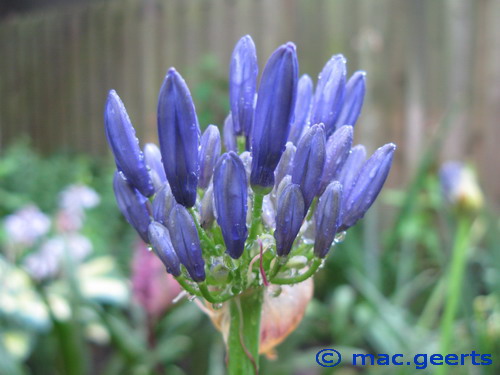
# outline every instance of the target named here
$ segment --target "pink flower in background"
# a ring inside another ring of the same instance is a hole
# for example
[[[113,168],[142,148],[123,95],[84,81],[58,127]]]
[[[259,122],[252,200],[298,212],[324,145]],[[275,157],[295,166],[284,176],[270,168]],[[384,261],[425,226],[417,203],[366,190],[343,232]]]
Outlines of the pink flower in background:
[[[36,241],[38,239],[49,231],[51,224],[50,218],[42,212],[39,209],[36,205],[30,204],[18,210],[12,214],[7,216],[4,221],[4,228],[6,232],[8,240],[14,245],[23,245],[28,247],[33,245]]]
[[[132,290],[134,298],[146,311],[151,318],[159,318],[170,306],[173,300],[181,291],[180,286],[172,275],[167,273],[163,264],[154,253],[150,251],[142,241],[138,241],[135,251],[132,263]]]

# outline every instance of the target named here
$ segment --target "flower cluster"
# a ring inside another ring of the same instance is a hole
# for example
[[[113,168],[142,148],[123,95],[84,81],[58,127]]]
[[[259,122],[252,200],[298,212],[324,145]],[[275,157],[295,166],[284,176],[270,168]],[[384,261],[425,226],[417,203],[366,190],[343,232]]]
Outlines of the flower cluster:
[[[142,151],[122,101],[114,90],[110,91],[105,108],[105,131],[118,168],[114,178],[114,189],[119,209],[144,241],[150,244],[169,272],[193,295],[201,295],[211,302],[221,302],[258,283],[291,284],[304,280],[314,274],[331,248],[343,233],[361,219],[377,197],[388,175],[396,146],[390,143],[379,148],[367,160],[364,145],[353,146],[353,128],[360,114],[365,94],[365,72],[356,72],[347,80],[345,57],[336,54],[325,64],[314,90],[310,76],[300,76],[295,44],[289,42],[277,48],[268,60],[257,86],[258,66],[255,46],[250,36],[245,36],[236,45],[230,63],[230,113],[223,124],[223,140],[217,126],[209,125],[202,135],[190,92],[183,78],[174,68],[170,68],[160,89],[157,112],[159,145],[147,144]]]

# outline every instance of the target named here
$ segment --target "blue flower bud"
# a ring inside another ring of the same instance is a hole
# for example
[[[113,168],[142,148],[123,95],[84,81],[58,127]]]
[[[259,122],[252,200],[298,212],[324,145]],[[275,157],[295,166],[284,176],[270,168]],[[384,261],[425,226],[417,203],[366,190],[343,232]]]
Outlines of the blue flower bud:
[[[342,186],[337,180],[328,185],[324,192],[319,199],[315,215],[315,233],[314,254],[320,258],[324,258],[327,254],[335,238],[335,236],[340,225],[342,216]]]
[[[160,147],[165,172],[173,194],[177,202],[187,207],[191,207],[195,204],[196,198],[199,173],[198,150],[199,145],[200,131],[194,105],[188,88],[184,80],[174,68],[170,68],[160,89],[158,107],[158,128]]]
[[[343,105],[338,119],[336,123],[336,129],[343,125],[350,125],[354,126],[361,112],[364,100],[366,85],[366,73],[363,71],[358,71],[353,74],[346,84],[344,104]]]
[[[282,180],[286,175],[292,175],[293,162],[296,151],[296,148],[293,143],[287,142],[285,150],[282,155],[278,164],[275,171],[275,188],[277,188]]]
[[[349,155],[346,160],[341,170],[336,179],[342,184],[344,197],[348,196],[354,182],[360,170],[366,159],[366,148],[362,145],[355,145],[350,151]]]
[[[161,153],[158,147],[155,144],[149,143],[144,146],[144,155],[146,164],[149,169],[149,173],[154,186],[156,192],[160,189],[167,180],[166,178],[165,171],[163,165],[161,161]]]
[[[248,232],[246,225],[247,205],[247,179],[244,166],[237,154],[233,152],[229,152],[222,155],[214,170],[213,187],[214,185],[214,202],[217,215],[217,221],[222,231],[227,250],[226,251],[232,258],[237,259],[241,256],[243,251]]]
[[[326,135],[328,136],[334,132],[336,122],[339,116],[344,102],[346,75],[346,61],[343,55],[334,55],[326,64],[323,69],[318,78],[318,82],[314,96],[311,114],[311,124],[324,123]]]
[[[151,220],[149,210],[149,201],[123,178],[120,172],[116,171],[114,175],[113,184],[114,192],[118,207],[120,211],[128,222],[137,232],[145,243],[149,242],[148,237],[148,227]]]
[[[304,200],[306,209],[309,207],[314,197],[318,192],[320,187],[320,180],[323,172],[325,160],[325,136],[322,124],[316,124],[309,128],[300,140],[294,158],[292,176],[292,183],[297,184],[300,186]]]
[[[302,135],[307,124],[311,109],[311,105],[313,96],[313,83],[311,78],[305,74],[298,80],[296,104],[294,111],[294,120],[291,126],[288,140],[294,144],[297,144]]]
[[[279,47],[270,57],[264,69],[262,76],[258,93],[251,138],[252,154],[253,158],[251,176],[251,184],[255,187],[262,187],[264,191],[269,190],[274,184],[274,171],[284,150],[289,133],[290,124],[293,119],[293,112],[295,105],[298,75],[298,64],[295,45],[291,42]]]
[[[154,220],[168,227],[168,220],[173,206],[176,203],[170,187],[167,181],[163,186],[159,189],[154,198],[152,206],[153,216]]]
[[[340,171],[349,154],[352,145],[353,135],[353,126],[345,125],[336,130],[328,139],[326,146],[326,154],[325,163],[321,179],[320,188],[318,194],[322,194],[330,182],[334,180]]]
[[[201,247],[196,226],[191,216],[185,207],[179,204],[175,204],[171,211],[168,226],[171,237],[171,241],[174,247],[176,253],[180,261],[184,266],[193,280],[197,282],[205,281],[205,273]]]
[[[115,90],[111,90],[106,101],[104,116],[106,137],[114,156],[117,169],[122,172],[129,183],[137,189],[143,195],[148,197],[154,194],[154,188],[144,161],[144,156],[139,146],[135,131],[129,118],[124,105]]]
[[[374,153],[364,164],[360,170],[345,201],[345,207],[342,228],[344,230],[352,226],[360,219],[361,219],[373,203],[378,195],[388,175],[391,166],[396,145],[389,143],[377,149]]]
[[[258,69],[256,50],[253,40],[248,34],[240,39],[236,45],[231,58],[229,78],[229,94],[231,111],[233,118],[233,126],[235,134],[244,134],[248,136],[251,130],[253,117],[254,105],[254,99],[256,92]]]
[[[247,182],[250,178],[251,169],[252,161],[252,156],[250,152],[248,151],[243,151],[239,156],[244,165],[247,177]]]
[[[237,142],[236,137],[234,133],[232,116],[230,112],[226,118],[224,122],[223,131],[223,138],[224,146],[227,152],[232,151],[237,152]]]
[[[274,232],[274,236],[276,240],[276,249],[278,256],[285,256],[290,253],[293,243],[300,229],[306,213],[306,207],[300,187],[296,184],[289,184],[282,192],[278,199],[278,204],[276,218],[276,229]]]
[[[206,189],[209,183],[213,173],[213,169],[220,155],[221,149],[220,133],[216,125],[209,125],[201,137],[201,144],[199,153],[200,175],[198,186],[203,189]]]
[[[179,259],[173,247],[168,229],[159,223],[153,221],[149,226],[148,231],[150,242],[155,253],[166,267],[166,271],[176,277],[181,275]]]

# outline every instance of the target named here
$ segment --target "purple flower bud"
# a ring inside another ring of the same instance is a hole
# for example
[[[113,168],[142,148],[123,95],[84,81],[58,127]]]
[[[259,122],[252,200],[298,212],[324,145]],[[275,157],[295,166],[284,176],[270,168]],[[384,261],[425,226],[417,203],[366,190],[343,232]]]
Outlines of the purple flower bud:
[[[201,247],[196,226],[191,216],[185,207],[179,204],[175,204],[170,214],[169,223],[169,231],[171,235],[171,241],[174,247],[176,253],[180,261],[184,266],[193,280],[197,282],[205,281],[205,273]]]
[[[258,68],[256,50],[253,40],[248,34],[240,39],[236,45],[231,58],[229,78],[229,92],[231,112],[233,117],[233,123],[234,133],[238,135],[244,133],[247,137],[250,133],[252,125],[254,106],[253,107],[256,90]]]
[[[213,173],[213,169],[221,152],[221,143],[219,129],[214,125],[209,125],[201,137],[201,144],[199,153],[200,175],[198,186],[203,189],[206,189],[209,183]]]
[[[166,179],[165,171],[163,165],[161,161],[161,153],[159,149],[154,143],[149,143],[144,146],[144,155],[146,164],[149,169],[149,173],[154,186],[156,191],[160,189],[167,180]]]
[[[243,251],[248,232],[246,225],[247,205],[247,179],[244,166],[237,154],[233,152],[229,152],[222,155],[214,170],[214,177],[213,181],[214,189],[214,202],[217,214],[217,221],[222,231],[227,250],[226,251],[232,258],[237,259],[241,256]]]
[[[150,196],[154,194],[154,188],[144,161],[144,156],[140,149],[136,134],[125,108],[121,100],[115,91],[111,89],[106,102],[104,116],[106,136],[110,147],[113,152],[117,169],[123,173],[128,182],[145,196]]]
[[[239,156],[244,165],[247,177],[247,182],[250,178],[252,161],[252,156],[250,152],[248,151],[243,151]]]
[[[310,77],[305,74],[298,81],[296,102],[294,110],[294,120],[291,126],[288,140],[294,144],[297,144],[303,133],[309,117],[313,95],[313,83]]]
[[[277,188],[282,180],[286,175],[292,175],[293,162],[296,151],[296,148],[293,143],[287,142],[285,150],[282,155],[278,164],[275,171],[275,187]]]
[[[341,222],[342,214],[341,210],[342,204],[342,186],[337,180],[328,185],[325,191],[319,199],[315,215],[315,226],[316,230],[314,248],[314,254],[320,258],[324,258],[327,254],[335,238],[336,234]]]
[[[336,123],[336,129],[343,125],[349,125],[354,126],[361,112],[364,100],[366,85],[366,73],[363,71],[356,71],[351,77],[346,84],[344,104],[343,105],[338,119]]]
[[[315,195],[317,194],[320,187],[320,180],[323,172],[325,160],[325,138],[324,129],[322,124],[316,124],[309,128],[299,142],[297,148],[294,159],[292,175],[292,183],[297,184],[300,186],[304,200],[306,209],[309,207]]]
[[[336,130],[328,139],[326,146],[326,156],[325,163],[321,179],[320,188],[318,194],[322,194],[330,182],[334,180],[340,171],[341,168],[349,155],[352,144],[353,136],[353,126],[345,125]]]
[[[263,71],[258,94],[251,137],[252,153],[253,158],[251,176],[251,184],[269,190],[274,184],[274,171],[284,150],[293,116],[295,105],[298,75],[298,64],[295,45],[290,42],[279,47],[270,57]]]
[[[120,172],[116,171],[113,180],[113,187],[118,207],[120,211],[128,222],[137,232],[146,243],[148,242],[148,227],[151,220],[149,212],[149,201],[123,178]]]
[[[232,116],[230,112],[226,118],[224,122],[223,131],[223,140],[225,148],[227,152],[232,151],[237,152],[237,144],[236,137],[234,133]]]
[[[324,123],[327,137],[334,132],[336,122],[340,114],[344,102],[346,73],[346,61],[343,55],[334,55],[326,64],[319,76],[317,86],[314,97],[311,113],[311,124]]]
[[[346,160],[340,172],[337,176],[337,180],[342,184],[344,197],[347,197],[358,174],[361,168],[365,161],[366,157],[366,148],[362,145],[355,145],[350,151],[349,155]]]
[[[165,182],[163,186],[159,189],[154,198],[152,206],[153,216],[154,220],[162,224],[163,225],[168,226],[168,220],[173,206],[176,203],[168,182]]]
[[[166,271],[176,277],[181,275],[179,259],[173,247],[168,229],[159,223],[154,221],[150,223],[148,230],[149,238],[152,246],[155,253],[166,267]]]
[[[276,248],[278,256],[287,256],[290,252],[294,241],[300,229],[306,213],[306,207],[300,187],[296,184],[289,184],[282,192],[278,199],[278,204],[276,218],[276,229],[274,232],[274,236],[276,239]]]
[[[160,89],[158,107],[158,128],[161,154],[167,178],[174,196],[178,202],[186,207],[191,207],[195,204],[196,198],[199,173],[198,150],[199,145],[200,131],[194,105],[188,88],[184,80],[174,68],[170,68]]]
[[[215,218],[213,199],[213,184],[210,184],[205,192],[201,201],[200,208],[200,225],[205,229],[210,228],[214,222]]]
[[[344,230],[352,226],[360,219],[361,219],[373,203],[378,195],[388,175],[391,166],[396,145],[389,143],[376,150],[373,154],[364,164],[360,170],[345,201],[345,207],[342,228]]]

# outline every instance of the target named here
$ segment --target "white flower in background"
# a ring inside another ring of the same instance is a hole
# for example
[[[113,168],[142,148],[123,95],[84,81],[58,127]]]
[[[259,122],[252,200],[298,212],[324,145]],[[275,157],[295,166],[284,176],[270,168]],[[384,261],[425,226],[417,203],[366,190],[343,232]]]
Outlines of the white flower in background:
[[[67,254],[74,263],[78,263],[91,253],[92,249],[92,244],[88,238],[78,233],[73,233],[63,236],[59,236],[51,238],[44,243],[38,251],[27,256],[24,261],[24,266],[27,272],[35,279],[40,280],[55,276],[60,270],[64,262],[64,258]]]
[[[12,214],[7,216],[4,221],[4,226],[8,239],[12,244],[17,245],[32,246],[38,238],[46,234],[49,230],[51,225],[51,221],[49,217],[39,210],[37,206],[30,204],[18,210]]]
[[[92,208],[96,206],[100,203],[100,197],[96,191],[85,185],[81,185],[76,184],[67,186],[60,194],[60,207],[65,210],[73,212],[83,212],[83,210]]]
[[[57,214],[56,222],[57,229],[61,232],[72,232],[77,231],[82,228],[85,215],[84,210],[97,206],[100,202],[100,198],[96,191],[89,187],[84,185],[75,185],[77,184],[66,187],[60,194],[60,198],[59,202],[60,210]]]

